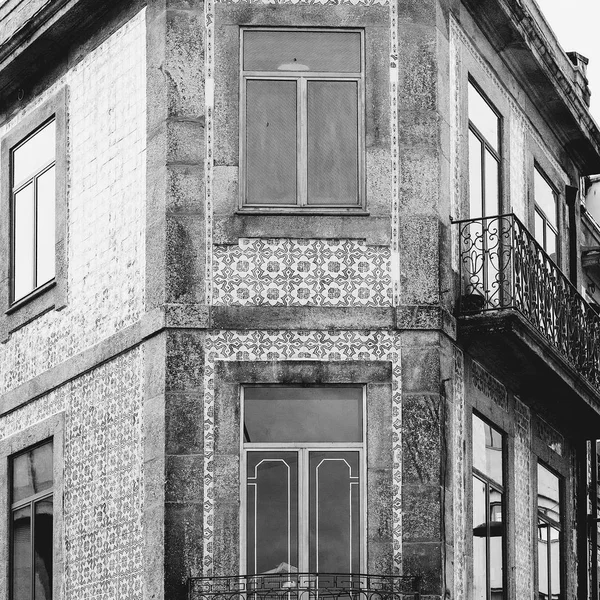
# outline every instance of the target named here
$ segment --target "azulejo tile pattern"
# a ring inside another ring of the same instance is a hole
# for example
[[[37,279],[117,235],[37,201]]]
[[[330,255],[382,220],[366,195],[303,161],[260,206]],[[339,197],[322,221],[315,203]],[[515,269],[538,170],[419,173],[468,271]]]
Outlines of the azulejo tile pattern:
[[[214,497],[215,474],[214,461],[215,422],[215,361],[290,360],[321,360],[325,361],[356,360],[390,360],[392,367],[393,486],[393,565],[396,573],[401,572],[402,554],[402,529],[401,500],[402,454],[401,365],[399,340],[395,335],[382,331],[338,331],[334,332],[316,331],[229,331],[214,331],[206,337],[204,384],[204,508],[203,516],[204,556],[203,572],[205,576],[216,575],[213,550],[215,510]]]
[[[516,421],[514,447],[514,482],[515,504],[515,532],[516,537],[515,554],[516,578],[516,598],[534,598],[533,577],[534,568],[531,549],[533,540],[531,538],[532,519],[531,458],[531,421],[529,408],[515,397],[515,409]]]
[[[453,349],[454,357],[454,382],[453,435],[453,501],[454,523],[454,585],[455,589],[454,598],[463,600],[466,596],[466,583],[465,578],[466,574],[465,553],[466,545],[465,534],[466,530],[465,479],[464,465],[465,459],[465,393],[464,370],[464,357],[462,351],[454,345]]]
[[[345,240],[244,239],[240,239],[239,245],[214,245],[213,288],[213,304],[218,305],[236,305],[301,306],[310,305],[333,306],[391,306],[390,252],[388,247],[370,246],[361,241]]]
[[[64,410],[65,415],[64,484],[65,566],[63,599],[68,600],[142,600],[142,550],[143,544],[141,519],[143,502],[141,409],[143,365],[142,350],[136,349],[107,363],[33,402],[0,419],[0,438],[7,437]]]
[[[145,149],[146,144],[145,63],[145,12],[143,9],[87,56],[25,110],[0,129],[0,138],[40,104],[65,85],[69,86],[67,144],[68,167],[67,218],[68,260],[67,277],[67,307],[60,312],[50,311],[14,333],[0,349],[0,394],[5,392],[137,321],[144,310]]]
[[[389,6],[390,32],[390,57],[389,61],[390,77],[390,128],[392,180],[391,191],[391,254],[393,258],[390,266],[392,270],[392,299],[394,307],[398,305],[399,291],[399,231],[400,213],[399,190],[400,157],[399,148],[398,104],[398,93],[399,71],[398,64],[399,58],[398,35],[398,7],[396,1],[390,1]]]

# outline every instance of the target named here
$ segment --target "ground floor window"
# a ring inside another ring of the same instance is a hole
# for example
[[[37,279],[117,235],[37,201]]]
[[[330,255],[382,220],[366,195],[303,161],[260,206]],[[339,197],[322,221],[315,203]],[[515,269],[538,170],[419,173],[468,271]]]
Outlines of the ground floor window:
[[[505,575],[504,571],[505,549],[504,500],[504,436],[500,431],[476,415],[473,415],[472,427],[473,497],[473,599],[478,600],[499,600],[505,597]]]
[[[559,600],[563,598],[561,582],[562,578],[562,510],[561,506],[562,488],[562,480],[539,462],[537,468],[537,522],[538,544],[538,592],[540,600],[548,599]]]
[[[243,468],[245,472],[243,542],[247,574],[293,572],[360,573],[363,562],[364,518],[363,514],[364,462],[364,406],[362,386],[295,387],[275,386],[248,387],[243,388]]]

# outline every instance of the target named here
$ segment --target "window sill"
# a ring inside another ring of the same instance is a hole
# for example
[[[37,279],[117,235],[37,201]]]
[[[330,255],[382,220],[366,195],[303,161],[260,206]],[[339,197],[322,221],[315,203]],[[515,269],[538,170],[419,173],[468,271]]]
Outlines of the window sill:
[[[371,214],[361,208],[350,208],[346,209],[340,208],[302,208],[298,207],[280,208],[263,208],[253,207],[251,208],[242,208],[235,211],[235,215],[284,215],[307,216],[323,215],[334,216],[348,216],[367,217]]]
[[[37,298],[41,296],[56,286],[56,280],[54,279],[50,281],[37,288],[24,297],[10,305],[6,312],[7,316],[18,311],[23,307],[33,301]]]

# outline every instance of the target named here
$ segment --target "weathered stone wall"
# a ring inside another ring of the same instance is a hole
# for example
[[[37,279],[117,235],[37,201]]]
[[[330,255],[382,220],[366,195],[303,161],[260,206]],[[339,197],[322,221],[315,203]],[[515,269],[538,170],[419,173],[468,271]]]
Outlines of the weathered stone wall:
[[[145,15],[143,10],[119,29],[0,130],[0,138],[58,89],[68,85],[67,113],[68,117],[67,145],[68,165],[67,215],[67,307],[60,312],[50,311],[13,333],[7,343],[0,345],[0,394],[10,390],[138,320],[144,307],[145,254],[144,250],[146,110],[145,77]]]
[[[142,421],[143,351],[138,348],[116,358],[14,411],[0,419],[0,441],[5,441],[54,415],[64,414],[64,512],[56,517],[64,523],[64,544],[62,562],[63,587],[65,600],[83,600],[102,597],[127,600],[140,599],[142,592],[142,537],[141,514],[143,498],[142,463]]]

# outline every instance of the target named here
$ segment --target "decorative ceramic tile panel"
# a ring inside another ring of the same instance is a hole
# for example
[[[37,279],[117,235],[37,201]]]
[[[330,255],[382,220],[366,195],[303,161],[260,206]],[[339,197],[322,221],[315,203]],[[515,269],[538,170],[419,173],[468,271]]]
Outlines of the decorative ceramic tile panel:
[[[64,600],[142,600],[142,526],[141,522],[143,502],[142,475],[142,396],[143,358],[141,349],[136,349],[113,360],[0,419],[0,439],[26,429],[56,413],[65,411],[64,454],[64,511],[65,543]]]
[[[461,75],[462,71],[461,54],[453,20],[451,22],[449,41],[450,66],[449,77],[449,85],[451,97],[450,106],[450,168],[452,181],[451,190],[451,215],[454,220],[462,219],[462,207],[464,203],[463,194],[463,187],[461,183],[461,175],[462,163],[460,159],[461,155],[462,133],[463,129],[461,107],[461,100],[463,96],[462,81]],[[456,272],[459,268],[458,236],[456,227],[451,227],[452,251],[452,267]]]
[[[0,129],[0,138],[61,87],[68,84],[67,129],[68,182],[67,199],[68,210],[67,221],[68,264],[67,271],[67,307],[60,312],[50,311],[12,334],[7,343],[0,345],[0,395],[137,321],[144,310],[145,264],[144,232],[145,228],[145,154],[146,140],[145,49],[145,11],[142,10],[94,50],[21,113]]]
[[[396,1],[391,1],[389,5],[390,32],[390,127],[392,180],[391,193],[391,255],[392,301],[394,306],[398,306],[400,274],[399,253],[399,231],[400,213],[399,190],[400,166],[399,139],[398,112],[398,91],[399,71],[398,64],[399,58],[398,35],[398,7]]]
[[[499,380],[494,377],[478,363],[472,359],[471,364],[471,374],[473,386],[503,410],[508,411],[508,394],[505,386]]]
[[[519,399],[515,398],[515,413],[516,419],[514,457],[514,477],[513,482],[515,498],[515,527],[516,543],[515,547],[516,587],[516,598],[534,598],[533,581],[534,564],[532,558],[532,541],[531,536],[532,522],[531,455],[531,433],[530,410]]]
[[[315,305],[326,306],[391,306],[390,252],[388,247],[370,246],[361,241],[343,240],[295,240],[279,239],[240,239],[239,244],[234,246],[216,245],[213,250],[213,301],[214,305],[297,306]]]
[[[215,473],[214,466],[215,414],[215,361],[290,360],[318,360],[329,361],[352,360],[389,360],[392,364],[392,417],[393,439],[393,564],[395,573],[401,572],[402,524],[401,503],[402,452],[401,367],[399,339],[388,332],[378,331],[369,332],[347,331],[326,332],[322,331],[242,331],[214,331],[206,337],[204,382],[204,507],[203,518],[204,546],[204,576],[214,575],[213,548],[215,511],[214,498]]]
[[[523,115],[518,111],[511,109],[509,118],[510,136],[510,195],[512,210],[523,223],[527,223],[528,219],[527,208],[527,185],[526,187],[527,176],[526,172],[528,162],[525,156],[526,139],[525,138],[525,124]]]
[[[456,345],[453,349],[454,357],[454,376],[453,441],[452,447],[453,457],[453,476],[454,550],[454,583],[455,589],[453,597],[457,600],[466,600],[466,536],[465,473],[465,393],[464,370],[464,359],[462,351]]]

